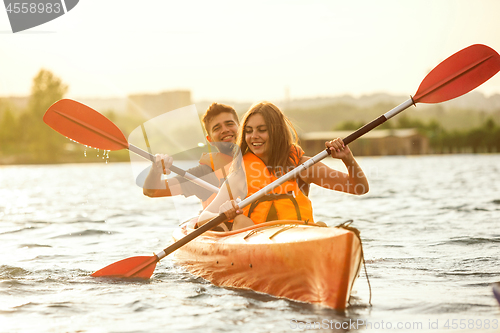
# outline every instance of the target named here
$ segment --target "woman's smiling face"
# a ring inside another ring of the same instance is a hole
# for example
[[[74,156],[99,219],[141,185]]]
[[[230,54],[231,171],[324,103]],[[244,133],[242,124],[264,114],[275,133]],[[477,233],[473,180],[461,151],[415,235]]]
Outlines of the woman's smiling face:
[[[269,149],[269,134],[267,126],[262,115],[257,113],[248,118],[247,122],[244,128],[245,140],[250,150],[257,156],[267,163],[267,156]]]

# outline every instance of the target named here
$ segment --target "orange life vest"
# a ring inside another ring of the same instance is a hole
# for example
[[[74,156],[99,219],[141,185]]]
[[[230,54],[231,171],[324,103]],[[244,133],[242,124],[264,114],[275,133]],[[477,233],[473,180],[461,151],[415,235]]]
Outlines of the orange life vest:
[[[222,185],[226,178],[229,173],[230,168],[233,160],[231,156],[219,152],[217,153],[203,153],[199,161],[200,164],[206,165],[210,167],[214,171],[215,175],[219,181],[218,187],[222,186]],[[204,209],[213,201],[217,194],[218,193],[213,193],[209,198],[202,202],[203,208]]]
[[[251,218],[255,224],[266,222],[270,211],[273,205],[276,210],[277,216],[279,220],[300,220],[313,222],[312,204],[308,197],[300,190],[295,178],[284,183],[275,189],[269,194],[243,209],[243,214]],[[272,174],[262,160],[252,153],[248,152],[243,156],[248,192],[247,197],[251,195],[277,179],[276,175]],[[297,146],[293,146],[290,153],[295,166],[297,166],[304,152]]]

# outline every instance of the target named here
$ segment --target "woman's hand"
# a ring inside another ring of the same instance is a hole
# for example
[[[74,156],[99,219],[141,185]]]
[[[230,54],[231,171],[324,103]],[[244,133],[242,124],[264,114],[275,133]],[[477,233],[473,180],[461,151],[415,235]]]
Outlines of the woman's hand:
[[[344,159],[344,158],[348,157],[352,157],[352,153],[349,148],[348,146],[345,146],[341,138],[338,138],[333,140],[325,142],[325,147],[330,150],[332,158]]]
[[[224,213],[228,220],[230,220],[234,219],[237,215],[242,214],[242,210],[238,207],[238,202],[234,200],[230,200],[221,205],[219,209],[219,214]]]
[[[173,158],[167,154],[156,154],[155,157],[155,162],[152,167],[154,167],[156,172],[161,173],[167,175],[171,173],[170,168],[172,166],[173,162]]]

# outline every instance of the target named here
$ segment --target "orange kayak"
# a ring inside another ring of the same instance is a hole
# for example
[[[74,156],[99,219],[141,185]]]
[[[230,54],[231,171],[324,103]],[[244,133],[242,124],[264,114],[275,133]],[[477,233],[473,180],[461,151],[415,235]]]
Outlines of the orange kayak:
[[[218,286],[247,289],[297,301],[317,304],[340,310],[345,309],[354,282],[358,275],[361,264],[361,242],[353,232],[342,228],[330,227],[321,227],[314,224],[305,225],[303,221],[273,221],[230,232],[220,232],[210,231],[205,233],[174,252],[174,260],[193,274],[203,278]],[[189,222],[173,232],[173,237],[176,242],[193,229],[194,222]]]

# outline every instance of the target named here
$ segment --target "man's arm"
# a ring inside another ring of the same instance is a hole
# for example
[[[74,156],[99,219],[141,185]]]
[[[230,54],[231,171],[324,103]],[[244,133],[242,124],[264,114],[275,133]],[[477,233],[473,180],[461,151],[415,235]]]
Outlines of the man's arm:
[[[203,201],[207,200],[213,193],[213,192],[202,187],[197,184],[190,181],[179,176],[171,179],[174,180],[175,178],[180,189],[180,193],[186,197],[194,195]],[[187,172],[204,181],[219,188],[219,181],[217,177],[213,171],[210,166],[205,165],[201,164],[197,166],[189,169],[188,168]],[[170,178],[168,183],[170,184]]]
[[[168,180],[162,180],[161,178],[163,171],[163,166],[161,163],[161,156],[157,157],[157,161],[152,165],[143,185],[143,191],[144,195],[151,197],[162,197],[167,196],[178,195],[182,193],[180,185],[178,179],[174,178]],[[171,172],[168,169],[172,163],[165,162],[165,170],[167,174]]]

